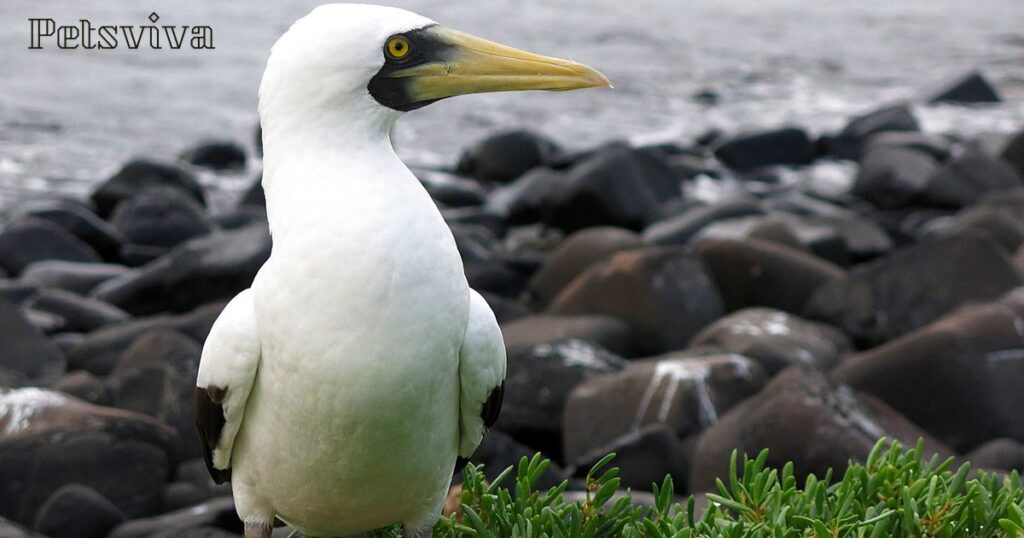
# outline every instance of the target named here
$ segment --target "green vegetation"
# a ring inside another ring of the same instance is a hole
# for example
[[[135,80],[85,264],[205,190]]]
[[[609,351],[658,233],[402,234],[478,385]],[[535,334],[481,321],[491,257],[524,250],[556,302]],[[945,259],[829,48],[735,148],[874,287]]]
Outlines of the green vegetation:
[[[437,538],[472,537],[514,538],[543,537],[717,538],[760,537],[772,538],[905,537],[1024,537],[1024,492],[1016,472],[1004,477],[982,473],[969,480],[969,464],[953,470],[952,461],[922,460],[922,445],[906,450],[899,443],[882,441],[875,446],[865,464],[851,463],[839,481],[830,472],[821,478],[809,476],[799,485],[791,463],[780,469],[766,468],[767,451],[739,462],[734,452],[728,478],[718,481],[717,492],[708,494],[708,508],[699,514],[692,496],[685,505],[673,503],[673,484],[669,478],[654,488],[655,508],[633,505],[628,495],[611,501],[620,484],[617,468],[607,468],[614,455],[600,461],[586,478],[587,499],[577,502],[564,502],[562,496],[567,483],[543,492],[533,487],[549,463],[538,456],[520,461],[512,489],[501,486],[512,473],[512,467],[491,483],[486,482],[479,467],[467,466],[463,488],[463,517],[449,516],[438,523],[433,534]],[[401,532],[396,528],[374,532],[372,538],[399,537]]]

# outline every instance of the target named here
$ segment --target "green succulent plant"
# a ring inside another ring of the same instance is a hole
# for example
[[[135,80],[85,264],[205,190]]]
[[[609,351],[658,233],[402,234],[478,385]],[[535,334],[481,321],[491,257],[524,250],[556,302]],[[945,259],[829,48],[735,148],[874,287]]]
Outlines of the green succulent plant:
[[[733,452],[727,477],[717,481],[717,491],[707,493],[707,507],[699,514],[694,495],[677,504],[671,477],[653,486],[654,507],[635,505],[628,492],[621,496],[619,470],[611,465],[614,453],[600,460],[586,477],[584,499],[570,502],[564,499],[567,482],[541,492],[535,486],[550,463],[539,455],[521,460],[515,470],[511,466],[492,481],[486,480],[480,466],[468,465],[463,472],[462,513],[442,518],[434,528],[434,538],[882,538],[949,538],[1024,537],[1024,491],[1016,471],[1003,476],[982,472],[971,478],[969,463],[953,469],[953,459],[923,458],[923,444],[908,449],[883,439],[874,446],[865,463],[851,462],[839,480],[831,470],[822,477],[808,476],[800,483],[790,462],[779,469],[767,467],[767,450],[752,458]],[[402,529],[395,527],[371,532],[367,538],[400,538]],[[510,487],[503,486],[514,475]]]

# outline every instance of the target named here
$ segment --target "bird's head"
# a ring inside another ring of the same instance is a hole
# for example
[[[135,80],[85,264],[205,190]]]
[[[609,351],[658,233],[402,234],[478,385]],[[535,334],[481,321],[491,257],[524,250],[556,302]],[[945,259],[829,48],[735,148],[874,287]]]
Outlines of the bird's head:
[[[300,121],[330,121],[337,111],[347,122],[364,118],[388,129],[400,113],[418,108],[448,97],[474,93],[525,90],[565,90],[610,86],[609,80],[594,69],[576,62],[529,53],[444,27],[427,18],[398,8],[352,4],[327,4],[319,7],[293,25],[274,46],[260,87],[260,110],[264,121],[279,110]]]

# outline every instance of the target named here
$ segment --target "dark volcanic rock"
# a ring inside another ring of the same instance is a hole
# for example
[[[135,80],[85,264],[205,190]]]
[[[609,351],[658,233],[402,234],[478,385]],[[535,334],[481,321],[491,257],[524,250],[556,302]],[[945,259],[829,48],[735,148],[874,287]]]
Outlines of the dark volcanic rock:
[[[642,245],[639,236],[632,231],[611,227],[599,227],[580,230],[567,237],[564,241],[551,255],[543,266],[532,277],[528,285],[528,290],[533,298],[541,304],[546,305],[577,276],[595,263],[603,260],[620,251],[636,248]]]
[[[675,216],[652,223],[644,230],[643,237],[645,242],[655,244],[666,244],[685,245],[702,229],[714,222],[722,220],[764,213],[755,200],[741,198],[734,200],[729,200],[712,205],[704,205],[691,208]]]
[[[126,241],[119,231],[93,213],[82,202],[62,199],[36,199],[19,202],[14,214],[32,216],[56,224],[87,244],[106,260],[116,260],[121,246]]]
[[[792,313],[799,313],[807,300],[824,284],[843,277],[846,273],[840,267],[802,251],[774,243],[755,240],[706,240],[696,246],[697,253],[717,285],[727,311],[733,311],[752,306],[762,306],[779,309]]]
[[[496,427],[511,436],[532,446],[538,446],[538,442],[531,442],[531,437],[559,437],[561,433],[563,408],[570,392],[579,384],[590,378],[619,371],[626,367],[627,362],[598,345],[579,340],[564,340],[556,342],[539,344],[514,355],[509,355],[502,412]]]
[[[577,163],[567,171],[563,182],[547,199],[542,211],[543,222],[569,232],[592,226],[610,225],[636,230],[642,229],[657,211],[663,201],[681,196],[681,183],[661,156],[656,152],[613,145]]]
[[[58,260],[44,260],[33,263],[25,268],[20,277],[22,281],[31,283],[50,288],[60,289],[83,295],[87,294],[99,284],[111,279],[124,276],[133,270],[122,265],[84,262],[73,262]]]
[[[115,368],[115,372],[127,371],[136,368],[153,364],[159,364],[165,366],[187,378],[194,378],[197,373],[201,351],[201,346],[196,340],[176,330],[167,328],[156,328],[144,333],[134,340],[121,356]]]
[[[102,261],[97,253],[89,246],[58,225],[46,220],[33,217],[23,217],[8,223],[0,234],[0,266],[10,274],[16,275],[33,262],[44,260],[60,260],[95,263]]]
[[[19,308],[5,299],[0,299],[0,326],[3,335],[0,339],[0,370],[7,370],[19,373],[30,379],[39,379],[52,378],[61,374],[65,368],[65,360],[60,350],[35,327],[27,321]]]
[[[175,331],[157,330],[148,332],[137,338],[123,354],[116,368],[108,379],[107,384],[113,405],[119,408],[139,412],[159,419],[173,428],[178,432],[177,454],[184,459],[200,456],[199,445],[195,440],[194,381],[197,377],[201,348],[194,340]]]
[[[137,159],[127,163],[115,175],[108,179],[91,194],[91,201],[98,215],[104,218],[108,217],[121,200],[133,197],[146,189],[161,186],[176,188],[188,194],[201,204],[205,205],[205,198],[202,188],[192,173],[177,165],[157,162],[143,159]]]
[[[732,169],[743,171],[748,171],[762,166],[773,165],[804,165],[812,163],[815,156],[815,149],[805,130],[793,127],[739,135],[728,139],[719,144],[714,151],[717,158]]]
[[[441,211],[443,219],[451,226],[476,226],[484,228],[490,231],[496,237],[504,236],[506,232],[506,223],[504,217],[500,214],[490,209],[483,206],[468,206],[464,207],[444,208]]]
[[[1018,411],[1024,406],[1024,396],[1019,388],[1024,379],[1024,340],[1020,327],[1024,326],[1024,297],[1011,295],[998,302],[963,308],[929,325],[888,343],[848,358],[832,371],[833,378],[880,398],[956,450],[964,451],[995,437],[1024,438],[1024,419]],[[932,294],[945,290],[931,285]]]
[[[244,149],[236,143],[229,141],[205,141],[181,154],[181,159],[186,161],[193,165],[216,170],[243,169],[246,163],[246,155]]]
[[[118,526],[109,534],[107,538],[150,538],[158,536],[172,537],[188,535],[198,529],[206,527],[223,530],[236,534],[242,534],[243,524],[238,518],[232,497],[220,497],[195,506],[156,516],[128,521]]]
[[[695,348],[710,348],[736,353],[757,361],[769,376],[773,375],[791,365],[800,365],[826,371],[839,362],[843,357],[852,352],[852,344],[847,336],[833,327],[804,320],[781,311],[763,308],[751,308],[738,311],[708,326],[695,336],[690,345]]]
[[[140,245],[163,247],[173,247],[185,241],[211,232],[214,227],[204,208],[189,195],[177,189],[155,187],[140,193],[118,204],[110,217],[111,224],[123,234],[130,242]]]
[[[125,515],[108,499],[91,488],[77,484],[70,484],[59,489],[44,503],[36,517],[34,526],[35,530],[52,538],[103,538],[111,529],[125,520]]]
[[[267,222],[267,216],[265,207],[249,206],[239,206],[235,208],[213,216],[213,221],[215,227],[225,231],[243,229],[257,224],[261,225]]]
[[[924,194],[924,201],[929,205],[940,207],[961,208],[975,203],[988,193],[1024,186],[1024,180],[1011,166],[999,159],[989,156],[978,149],[970,148],[946,163],[930,177],[927,190]]]
[[[260,173],[245,191],[239,201],[239,205],[243,207],[257,207],[266,208],[266,199],[262,184],[262,173]]]
[[[512,131],[493,135],[479,142],[464,153],[460,159],[456,169],[457,173],[478,178],[484,181],[500,183],[511,182],[532,168],[553,162],[560,152],[556,144],[543,136],[527,131]]]
[[[841,132],[841,136],[862,140],[870,135],[882,132],[901,131],[920,131],[920,126],[910,107],[904,103],[900,103],[875,110],[862,115],[851,118]]]
[[[56,390],[75,397],[92,404],[99,405],[110,405],[111,398],[108,390],[103,380],[85,371],[75,371],[65,375],[58,380],[53,387]]]
[[[853,188],[853,193],[883,209],[899,209],[913,204],[925,197],[932,178],[938,170],[938,163],[929,155],[912,149],[884,146],[872,146],[864,155]]]
[[[883,132],[895,132],[920,131],[920,126],[910,107],[903,102],[876,110],[851,118],[847,124],[837,136],[823,138],[824,152],[836,158],[849,159],[856,159],[860,154],[862,146],[869,136]]]
[[[205,303],[232,297],[250,285],[258,270],[269,256],[271,243],[267,229],[262,226],[254,226],[240,230],[224,232],[190,240],[166,255],[146,265],[136,274],[108,281],[95,289],[92,294],[99,299],[119,307],[134,315],[142,315],[165,311],[185,311]]]
[[[511,224],[522,224],[538,222],[542,219],[544,207],[557,192],[565,188],[568,182],[568,176],[563,172],[544,167],[537,167],[511,183],[495,189],[491,194],[487,202],[487,208],[505,216],[507,221]]]
[[[224,307],[225,303],[220,302],[202,306],[188,313],[176,316],[165,315],[136,319],[127,322],[109,326],[88,334],[68,352],[69,365],[72,370],[81,369],[100,376],[108,375],[122,359],[122,353],[141,335],[152,330],[176,330],[188,336],[197,342],[201,342],[205,340],[213,323]]]
[[[417,174],[432,199],[446,207],[461,207],[478,206],[486,203],[486,192],[479,183],[454,176],[435,172],[428,173],[418,172]]]
[[[528,279],[528,273],[505,257],[494,251],[494,238],[486,228],[473,225],[457,225],[449,223],[464,264],[466,277],[471,287],[480,291],[486,291],[510,298],[520,297]]]
[[[51,340],[66,356],[72,347],[81,342],[84,338],[84,334],[80,333],[63,333],[51,336]]]
[[[206,499],[227,495],[231,495],[231,488],[230,483],[221,484],[219,485],[214,483],[207,468],[205,463],[201,457],[183,462],[178,466],[176,474],[176,483],[186,483],[196,488],[201,491]]]
[[[1018,210],[1007,204],[979,203],[958,214],[951,228],[951,234],[960,234],[970,232],[978,232],[986,234],[994,241],[1000,245],[1008,255],[1013,255],[1024,241],[1024,220],[1014,213]]]
[[[178,510],[201,503],[209,498],[200,488],[190,483],[178,481],[170,484],[165,490],[163,512],[169,512]]]
[[[98,300],[87,298],[71,292],[55,289],[44,289],[26,303],[25,307],[33,311],[49,313],[58,316],[62,321],[59,332],[88,332],[110,324],[125,321],[131,317],[123,310]]]
[[[146,264],[166,254],[170,251],[170,247],[162,247],[145,245],[127,244],[122,246],[120,253],[120,258],[123,263],[132,267],[138,267]]]
[[[841,265],[848,264],[850,256],[845,236],[837,226],[819,219],[814,220],[784,213],[765,214],[718,221],[706,227],[693,239],[694,244],[711,239],[752,239],[775,243],[792,248],[806,251],[831,262]]]
[[[504,324],[530,315],[532,311],[529,307],[517,300],[501,296],[491,292],[480,292],[483,297],[492,310],[499,324]]]
[[[614,465],[619,468],[622,487],[646,491],[650,491],[654,482],[660,486],[666,475],[670,476],[680,492],[684,490],[688,481],[688,455],[682,443],[670,429],[663,425],[655,423],[624,435],[607,444],[579,457],[567,470],[570,475],[582,478],[601,458],[610,453],[616,453]]]
[[[684,249],[677,247],[649,247],[644,249],[621,252],[608,259],[593,266],[575,279],[552,302],[549,309],[552,313],[567,315],[600,314],[617,317],[630,324],[635,350],[644,355],[683,348],[696,332],[722,315],[722,303],[714,284],[700,261]]]
[[[1023,472],[1024,468],[1024,445],[1014,439],[1004,438],[997,438],[982,444],[965,454],[964,459],[972,464],[975,468]]]
[[[148,515],[161,508],[163,489],[174,467],[173,453],[176,434],[172,430],[152,419],[131,412],[91,405],[59,393],[31,388],[9,391],[0,390],[0,458],[5,463],[0,466],[0,514],[22,524],[31,524],[39,506],[62,486],[75,483],[90,487],[109,499],[130,518]]]
[[[1019,175],[1024,176],[1024,129],[1014,135],[1006,145],[999,156],[1015,168]]]
[[[597,315],[573,316],[542,315],[527,316],[501,325],[502,333],[508,356],[516,356],[527,352],[538,345],[549,344],[569,340],[578,340],[596,344],[620,356],[627,356],[633,353],[629,326],[623,321],[613,317]]]
[[[64,320],[58,315],[47,312],[25,309],[23,311],[25,319],[34,326],[48,335],[61,331],[64,325]]]
[[[920,132],[886,131],[869,136],[864,143],[862,150],[866,151],[876,147],[896,147],[926,153],[938,162],[946,160],[952,152],[954,144],[950,139],[943,136]]]
[[[964,234],[911,246],[876,261],[855,268],[845,278],[833,281],[821,287],[803,309],[807,317],[828,322],[842,329],[860,343],[875,345],[920,328],[955,308],[968,302],[993,300],[1024,282],[1002,250],[990,239],[982,234]]]
[[[929,103],[973,104],[982,103],[996,103],[1002,101],[993,86],[978,72],[972,72],[945,84],[928,99]]]
[[[499,431],[492,430],[486,435],[474,455],[470,458],[470,462],[484,467],[483,472],[488,479],[494,479],[510,466],[517,467],[522,457],[532,458],[538,451],[534,448],[523,445]],[[556,463],[552,463],[543,474],[536,487],[541,488],[548,488],[559,484],[564,479],[564,472]],[[503,486],[508,487],[512,486],[511,482],[504,482]],[[456,476],[455,482],[461,483],[461,476]]]
[[[813,373],[794,367],[780,374],[758,394],[733,407],[701,435],[694,449],[691,466],[690,491],[714,491],[716,478],[727,480],[730,455],[734,449],[752,456],[765,448],[769,449],[767,466],[780,467],[792,460],[798,481],[811,472],[820,478],[830,468],[841,474],[850,460],[863,461],[877,440],[885,435],[913,446],[919,438],[926,438],[925,451],[939,453],[941,457],[951,455],[950,451],[884,404],[869,397],[860,397],[847,387],[831,385],[821,373]]]
[[[721,413],[759,390],[766,379],[755,362],[735,354],[695,354],[691,352],[678,352],[644,360],[634,361],[622,372],[591,378],[575,388],[566,404],[563,441],[566,460],[573,461],[629,433],[651,424],[664,424],[679,438],[698,433],[716,421]]]

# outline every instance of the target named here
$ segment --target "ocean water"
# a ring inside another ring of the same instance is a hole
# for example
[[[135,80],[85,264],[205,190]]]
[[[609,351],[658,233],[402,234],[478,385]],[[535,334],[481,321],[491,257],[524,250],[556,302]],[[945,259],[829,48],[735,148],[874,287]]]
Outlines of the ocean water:
[[[947,79],[977,68],[997,85],[1006,102],[989,108],[918,107],[926,130],[967,134],[1006,133],[1024,127],[1024,0],[589,0],[392,0],[385,2],[419,12],[452,27],[532,51],[574,59],[596,66],[614,82],[615,90],[479,95],[447,100],[407,115],[393,133],[396,147],[406,162],[426,166],[449,166],[467,144],[495,130],[519,126],[541,131],[572,149],[619,138],[640,141],[685,140],[714,127],[728,131],[794,124],[819,132],[842,126],[845,117],[890,101],[920,97]],[[269,46],[290,24],[321,1],[155,0],[143,3],[120,0],[2,0],[0,16],[0,208],[34,193],[83,194],[134,155],[170,158],[202,139],[234,139],[251,148],[256,116],[256,94]],[[29,17],[48,17],[69,25],[85,17],[94,24],[142,25],[153,10],[161,16],[160,24],[210,25],[214,32],[215,51],[173,50],[28,50]],[[259,163],[244,173],[201,176],[224,197],[245,187]],[[717,93],[720,103],[708,107],[692,97],[704,89]]]

